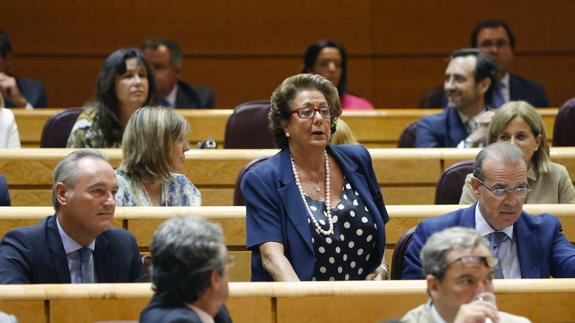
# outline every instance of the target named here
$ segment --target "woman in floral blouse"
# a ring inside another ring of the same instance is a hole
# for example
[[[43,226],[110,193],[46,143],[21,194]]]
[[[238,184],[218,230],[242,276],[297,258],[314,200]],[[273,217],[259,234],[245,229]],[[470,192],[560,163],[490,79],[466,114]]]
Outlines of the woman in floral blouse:
[[[199,191],[186,176],[174,172],[182,169],[185,159],[185,153],[189,148],[186,138],[190,131],[190,127],[186,120],[172,109],[160,107],[143,107],[134,112],[127,125],[124,133],[122,142],[123,160],[116,173],[118,179],[119,189],[116,195],[117,206],[201,206],[201,195]]]

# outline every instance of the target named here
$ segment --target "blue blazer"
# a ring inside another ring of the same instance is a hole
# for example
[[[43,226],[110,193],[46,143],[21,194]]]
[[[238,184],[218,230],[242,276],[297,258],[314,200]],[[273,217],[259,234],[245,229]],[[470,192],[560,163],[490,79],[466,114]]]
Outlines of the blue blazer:
[[[9,196],[8,186],[4,176],[0,176],[0,206],[9,206],[11,205],[10,194]]]
[[[154,295],[147,307],[141,312],[139,323],[202,323],[202,322],[198,315],[191,309],[184,304],[183,303],[170,305],[161,304],[158,297]],[[231,323],[232,320],[226,306],[224,305],[214,318],[215,323]]]
[[[24,78],[16,77],[16,82],[18,86],[20,92],[28,101],[34,108],[42,108],[47,106],[45,91],[45,87],[43,83],[35,80]],[[10,101],[6,100],[6,107],[11,108],[15,105]]]
[[[64,247],[58,231],[55,216],[48,216],[37,225],[30,227],[17,228],[5,234],[0,244],[0,284],[40,284],[71,283],[70,273]],[[96,239],[94,254],[94,267],[98,283],[109,283],[148,282],[148,277],[144,270],[139,250],[135,239],[131,233],[117,228],[112,228],[99,235]]]
[[[311,239],[312,235],[307,219],[308,214],[295,181],[291,165],[289,148],[285,148],[269,159],[257,165],[245,174],[241,183],[241,189],[246,201],[247,246],[252,252],[252,281],[268,281],[272,279],[262,266],[259,244],[272,241],[283,244],[285,255],[290,262],[300,280],[311,280],[314,272],[315,255]],[[385,208],[380,188],[374,173],[369,152],[363,147],[359,145],[328,145],[327,152],[335,159],[345,176],[361,197],[374,217],[378,228],[377,238],[378,260],[383,257],[386,239],[384,226],[389,218]],[[375,268],[366,268],[370,272],[374,272]]]
[[[419,148],[456,147],[460,141],[465,139],[468,135],[467,131],[456,110],[452,108],[446,108],[439,114],[432,115],[425,117],[418,121],[416,131],[416,141],[415,146]]]
[[[212,90],[207,88],[189,84],[182,81],[178,81],[177,86],[178,86],[177,91],[176,97],[175,108],[195,109],[199,109],[214,108],[214,96]]]
[[[510,74],[509,83],[510,100],[513,101],[521,100],[526,101],[537,108],[549,107],[549,102],[546,96],[544,89],[541,84],[535,81],[525,79],[515,74]],[[448,101],[444,91],[443,86],[438,86],[426,92],[420,101],[418,106],[424,108],[432,108],[447,107]]]
[[[563,236],[560,222],[555,216],[548,214],[543,214],[535,216],[523,212],[513,227],[516,239],[517,251],[522,278],[547,278],[551,276],[557,278],[575,278],[575,247]],[[475,228],[475,209],[477,202],[470,207],[458,210],[439,217],[429,218],[419,223],[414,234],[413,239],[409,245],[405,257],[405,267],[403,272],[402,279],[423,279],[420,258],[420,252],[428,237],[434,233],[444,229],[456,226]]]

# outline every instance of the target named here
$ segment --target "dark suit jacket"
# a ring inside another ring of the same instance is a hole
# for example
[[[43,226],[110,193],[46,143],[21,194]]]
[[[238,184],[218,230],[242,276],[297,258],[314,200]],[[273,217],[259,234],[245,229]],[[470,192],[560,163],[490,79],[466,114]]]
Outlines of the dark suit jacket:
[[[514,226],[514,231],[521,274],[522,278],[547,278],[551,277],[560,278],[575,278],[575,247],[564,237],[559,220],[554,215],[546,214],[534,216],[523,212]],[[477,202],[470,207],[458,210],[439,217],[429,218],[419,223],[408,247],[405,258],[405,267],[403,272],[402,279],[424,279],[421,268],[420,252],[428,237],[434,233],[444,229],[456,226],[475,228],[475,209]]]
[[[214,97],[213,93],[210,89],[198,86],[188,84],[182,81],[178,81],[177,85],[178,87],[176,98],[176,104],[175,108],[193,108],[197,109],[212,108],[214,107]]]
[[[4,177],[0,175],[0,206],[10,206],[11,202],[9,193],[7,183]]]
[[[154,295],[147,307],[141,312],[139,323],[202,323],[198,315],[193,310],[181,303],[172,305],[164,305],[160,303],[158,297]],[[225,305],[224,305],[214,318],[215,323],[231,323],[232,320]]]
[[[287,257],[300,280],[311,280],[314,272],[315,255],[311,239],[311,230],[307,220],[307,211],[295,181],[291,165],[289,149],[285,148],[277,154],[265,161],[255,166],[245,174],[241,183],[241,190],[245,197],[246,205],[247,246],[252,252],[252,281],[268,281],[272,279],[262,266],[259,245],[271,241],[282,243]],[[385,246],[385,231],[384,226],[389,218],[385,208],[379,185],[374,173],[369,152],[363,147],[359,145],[329,145],[326,150],[335,159],[345,176],[361,197],[374,217],[378,230],[377,235],[378,259],[382,259]],[[375,268],[366,268],[366,272],[373,272]]]
[[[49,216],[35,226],[19,228],[6,233],[0,244],[0,284],[42,284],[71,283],[67,259],[61,238],[58,231],[55,216]],[[99,235],[96,239],[94,254],[94,265],[96,278],[99,283],[142,282],[148,281],[148,277],[144,270],[139,250],[134,237],[128,232],[117,228],[113,228]]]
[[[537,108],[542,107],[549,107],[549,102],[547,98],[543,87],[537,81],[528,80],[514,74],[510,74],[509,83],[510,100],[513,101],[521,100],[526,101]],[[419,102],[419,107],[426,108],[434,108],[447,107],[447,99],[444,91],[443,86],[438,86],[426,92]]]
[[[28,101],[34,108],[42,108],[47,106],[45,91],[45,85],[41,82],[30,79],[16,77],[16,81],[20,92]],[[6,100],[5,106],[9,108],[15,107],[11,101]]]
[[[465,139],[468,135],[467,131],[456,110],[452,108],[446,108],[439,114],[428,116],[421,119],[417,125],[415,146],[419,148],[453,147],[456,147],[460,141]]]

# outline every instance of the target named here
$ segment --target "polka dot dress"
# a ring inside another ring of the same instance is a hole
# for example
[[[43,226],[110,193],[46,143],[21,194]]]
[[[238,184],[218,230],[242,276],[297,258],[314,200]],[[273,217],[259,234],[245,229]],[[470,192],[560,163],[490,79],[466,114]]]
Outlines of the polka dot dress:
[[[369,273],[367,268],[374,268],[374,262],[379,262],[380,259],[375,259],[377,254],[376,241],[377,226],[371,214],[357,192],[346,179],[340,203],[331,211],[334,224],[334,234],[327,236],[321,234],[316,231],[313,223],[308,214],[308,220],[311,230],[316,259],[314,274],[312,280],[324,281],[329,280],[363,280]],[[312,212],[322,228],[327,229],[329,225],[323,201],[312,200],[307,194],[305,197]]]

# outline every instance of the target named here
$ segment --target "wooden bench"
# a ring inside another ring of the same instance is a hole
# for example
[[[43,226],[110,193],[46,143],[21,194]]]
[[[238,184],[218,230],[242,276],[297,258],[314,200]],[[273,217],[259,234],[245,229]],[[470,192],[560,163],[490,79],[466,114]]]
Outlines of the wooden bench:
[[[409,124],[427,115],[439,113],[441,109],[419,109],[408,108],[404,109],[380,109],[369,111],[344,111],[342,117],[348,124],[359,141],[366,146],[375,148],[396,147],[400,134]],[[190,122],[192,129],[189,139],[194,144],[204,139],[211,138],[217,142],[219,147],[223,147],[226,123],[232,112],[232,109],[212,110],[206,110],[182,109],[177,111]],[[39,147],[43,126],[48,118],[62,109],[40,109],[32,110],[14,109],[15,116],[23,146],[28,147]],[[550,143],[552,138],[554,121],[558,109],[538,109],[545,122]]]
[[[401,317],[409,310],[427,301],[426,282],[422,281],[382,281],[277,283],[230,283],[230,297],[226,303],[235,322],[278,322],[374,322]],[[141,311],[153,295],[149,284],[89,284],[85,285],[0,285],[0,310],[16,315],[21,322],[38,322],[79,323],[109,320],[137,320]],[[528,317],[534,322],[571,322],[575,316],[573,301],[575,297],[575,279],[526,279],[522,280],[496,280],[494,284],[499,310]]]
[[[385,202],[389,204],[433,204],[434,200],[436,183],[445,169],[454,163],[463,160],[474,159],[479,149],[461,149],[447,148],[425,149],[395,149],[370,149],[376,175],[381,186]],[[72,151],[69,149],[0,149],[0,172],[7,177],[13,206],[42,206],[51,205],[50,189],[52,181],[52,171],[58,162]],[[240,169],[250,161],[261,156],[272,156],[277,150],[194,150],[187,151],[183,172],[202,192],[202,204],[208,206],[221,206],[232,205],[235,182]],[[566,166],[572,178],[575,178],[575,148],[567,147],[560,147],[551,149],[552,160]],[[118,149],[105,149],[114,167],[120,164],[122,152]]]
[[[251,274],[251,261],[250,252],[245,248],[246,240],[245,207],[141,207],[135,208],[125,207],[116,209],[114,225],[127,230],[133,233],[142,252],[148,253],[152,235],[160,224],[171,216],[192,214],[205,217],[211,221],[220,224],[223,230],[227,247],[236,260],[234,265],[230,269],[230,281],[249,281]],[[401,235],[409,228],[415,226],[423,219],[442,215],[462,207],[457,205],[388,205],[386,208],[390,216],[390,220],[386,226],[386,262],[391,265],[391,259],[395,245]],[[52,214],[53,210],[47,207],[2,207],[0,211],[0,237],[8,231],[16,227],[32,225],[38,222],[47,215]],[[532,214],[551,213],[556,215],[561,221],[565,235],[570,241],[575,242],[575,205],[555,205],[532,204],[525,206],[525,210]]]

